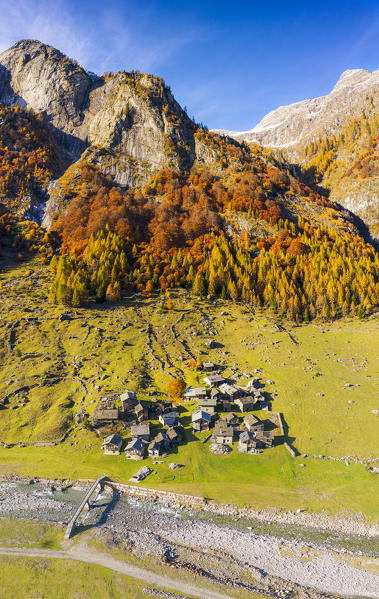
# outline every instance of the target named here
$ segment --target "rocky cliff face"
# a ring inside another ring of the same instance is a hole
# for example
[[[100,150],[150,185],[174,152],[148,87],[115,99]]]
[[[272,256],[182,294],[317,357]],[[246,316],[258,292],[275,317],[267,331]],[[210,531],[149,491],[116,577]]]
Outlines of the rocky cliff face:
[[[37,41],[22,40],[0,55],[0,101],[6,105],[17,103],[44,115],[45,120],[52,126],[57,144],[73,162],[77,160],[87,148],[94,148],[90,155],[93,163],[98,156],[99,167],[113,174],[115,181],[123,185],[133,185],[157,169],[189,167],[195,160],[194,124],[178,104],[161,78],[135,72],[110,74],[99,77],[86,71],[54,48]],[[138,161],[138,169],[135,168],[134,161]]]
[[[35,214],[38,207],[38,221],[43,216],[43,224],[49,228],[55,213],[65,209],[73,196],[72,189],[79,184],[81,169],[91,165],[126,189],[141,185],[151,178],[158,170],[167,169],[188,173],[192,166],[204,167],[222,179],[229,172],[243,171],[251,156],[249,150],[230,137],[225,139],[196,125],[179,105],[161,78],[136,72],[107,73],[100,77],[86,71],[56,49],[37,41],[22,40],[0,55],[0,102],[8,106],[18,104],[42,116],[45,128],[52,140],[51,154],[64,159],[50,160],[55,165],[36,186],[29,185],[34,195],[28,203],[28,211],[23,214]],[[355,90],[366,85],[368,76],[364,72],[358,77],[354,76]],[[29,156],[22,154],[21,158],[28,164],[34,164]],[[7,144],[4,142],[4,152],[9,154]],[[340,83],[341,93],[345,93],[345,86]],[[258,162],[265,159],[255,156]]]

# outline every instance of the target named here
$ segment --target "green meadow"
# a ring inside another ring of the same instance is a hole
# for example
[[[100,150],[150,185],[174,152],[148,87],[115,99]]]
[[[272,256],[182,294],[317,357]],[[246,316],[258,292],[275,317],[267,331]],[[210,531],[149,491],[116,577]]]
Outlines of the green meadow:
[[[11,557],[0,557],[0,599],[15,599],[19,597],[26,599],[41,599],[51,597],[58,599],[106,599],[138,599],[143,596],[144,583],[114,572],[103,567],[84,563],[58,559]],[[17,568],[17,576],[14,575]]]
[[[188,386],[202,383],[203,374],[188,367],[190,358],[200,356],[223,366],[225,375],[235,375],[244,386],[249,378],[243,375],[259,376],[272,400],[272,409],[284,415],[290,441],[300,455],[293,459],[281,443],[278,432],[275,446],[256,456],[240,455],[235,444],[230,455],[219,457],[211,454],[208,443],[202,443],[207,434],[197,435],[190,430],[190,416],[195,404],[182,405],[181,419],[186,428],[186,442],[161,464],[153,465],[154,472],[141,485],[197,495],[256,508],[271,507],[360,514],[372,521],[379,515],[377,501],[378,475],[368,471],[366,464],[312,458],[318,455],[365,460],[379,457],[377,399],[377,355],[379,324],[377,316],[362,320],[349,318],[333,322],[316,322],[300,326],[277,320],[274,314],[250,311],[244,306],[222,301],[195,301],[184,292],[172,292],[173,310],[161,311],[161,298],[129,297],[117,305],[68,310],[47,304],[48,271],[37,262],[9,267],[0,274],[0,402],[7,396],[8,402],[0,412],[0,442],[44,442],[59,439],[75,424],[74,415],[82,406],[90,415],[103,391],[137,390],[140,398],[149,401],[166,393],[170,375],[183,375]],[[100,447],[103,439],[79,424],[62,444],[54,447],[0,447],[0,472],[20,475],[63,478],[93,478],[104,473],[124,483],[142,464],[127,460],[123,455],[103,457]],[[184,465],[173,472],[167,466],[172,460]],[[264,419],[268,414],[261,409],[255,413]],[[120,429],[120,433],[127,439],[129,430]],[[208,339],[213,339],[215,347],[209,349]],[[151,465],[148,458],[143,464]]]

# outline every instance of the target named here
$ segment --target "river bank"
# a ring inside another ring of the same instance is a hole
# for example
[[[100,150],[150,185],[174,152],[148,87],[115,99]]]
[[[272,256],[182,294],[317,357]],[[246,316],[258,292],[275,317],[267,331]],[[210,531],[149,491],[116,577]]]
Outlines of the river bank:
[[[322,593],[364,597],[379,597],[379,576],[349,562],[354,553],[343,548],[330,550],[319,544],[281,536],[273,524],[268,529],[272,534],[260,534],[251,526],[246,526],[244,518],[236,519],[230,517],[229,506],[223,506],[227,513],[218,516],[229,516],[229,520],[216,522],[208,518],[212,513],[206,509],[196,510],[188,505],[122,493],[118,489],[114,489],[112,498],[105,493],[89,512],[84,523],[86,528],[93,527],[98,535],[106,535],[114,548],[123,547],[142,559],[152,557],[174,563],[187,563],[189,559],[193,566],[221,579],[241,578],[241,573],[231,576],[230,564],[234,565],[237,570],[243,570],[258,582],[258,587],[270,586],[275,578],[276,587],[286,588],[291,584]],[[8,481],[0,483],[0,517],[44,520],[60,523],[67,523],[83,495],[85,488],[84,482],[62,491],[57,483],[45,482]],[[364,538],[359,555],[364,554]],[[366,542],[374,541],[372,533]],[[374,555],[371,547],[369,555]]]
[[[229,503],[223,504],[202,497],[113,482],[111,484],[123,494],[171,505],[187,508],[220,516],[260,521],[269,525],[275,523],[279,525],[315,529],[319,531],[330,531],[350,535],[357,535],[374,538],[379,537],[379,522],[371,523],[367,522],[363,515],[350,512],[338,515],[329,514],[327,509],[320,513],[310,513],[304,510],[286,511],[279,508],[269,508],[258,510],[248,507],[240,507]],[[94,481],[90,479],[81,479],[77,481],[53,479],[34,478],[34,479],[0,475],[0,483],[14,482],[21,485],[38,484],[57,490],[64,488],[86,488]]]

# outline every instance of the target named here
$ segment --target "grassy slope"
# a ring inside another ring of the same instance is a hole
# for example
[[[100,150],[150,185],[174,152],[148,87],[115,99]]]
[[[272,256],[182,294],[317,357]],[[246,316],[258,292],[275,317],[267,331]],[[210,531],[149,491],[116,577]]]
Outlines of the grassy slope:
[[[1,557],[0,562],[0,599],[15,599],[21,596],[25,599],[40,599],[51,597],[58,599],[106,599],[137,599],[143,596],[142,590],[146,585],[131,578],[114,572],[102,567],[89,564],[53,559],[9,557]],[[14,575],[17,569],[17,576]]]
[[[225,304],[190,303],[183,294],[174,297],[175,310],[163,315],[158,312],[156,300],[141,299],[110,309],[76,310],[71,321],[59,321],[61,310],[46,303],[46,274],[36,262],[8,270],[2,275],[3,293],[0,308],[0,339],[5,340],[0,355],[0,397],[26,384],[50,381],[49,385],[32,389],[24,406],[0,411],[0,440],[9,442],[21,440],[41,441],[58,438],[71,424],[73,411],[82,405],[91,413],[102,389],[141,388],[139,380],[151,376],[149,389],[166,391],[169,378],[146,348],[148,322],[153,326],[153,352],[167,364],[170,359],[174,367],[167,370],[183,369],[188,384],[201,382],[201,376],[187,368],[180,357],[189,358],[169,329],[185,309],[186,315],[175,327],[180,339],[186,340],[193,353],[200,349],[214,361],[229,367],[237,362],[240,374],[262,368],[262,379],[274,381],[265,389],[276,394],[272,408],[283,412],[295,447],[302,453],[313,455],[379,457],[374,391],[375,357],[378,335],[378,320],[374,317],[364,322],[353,320],[291,328],[281,332],[267,315],[252,315],[242,307]],[[278,506],[289,509],[304,508],[315,511],[326,508],[333,512],[348,510],[373,518],[378,515],[374,488],[378,480],[361,465],[291,457],[281,444],[256,456],[240,455],[236,449],[227,457],[213,457],[207,444],[201,444],[188,432],[188,443],[168,460],[181,462],[186,467],[170,472],[167,463],[154,466],[155,473],[142,484],[207,496],[219,500],[261,507]],[[0,448],[0,470],[28,475],[59,477],[93,477],[103,472],[125,482],[141,465],[115,456],[103,457],[100,449],[101,441],[94,433],[79,428],[60,446],[49,448]],[[207,351],[205,345],[208,326],[216,328],[222,347]],[[19,323],[15,331],[15,352],[8,351],[9,323]],[[39,325],[21,319],[38,317]],[[78,374],[87,388],[86,397],[79,381]],[[183,413],[183,423],[189,423],[189,414]],[[354,387],[344,387],[346,381]]]
[[[49,549],[59,549],[61,541],[63,540],[63,531],[59,526],[43,522],[10,519],[0,518],[0,546],[5,547],[15,547]]]

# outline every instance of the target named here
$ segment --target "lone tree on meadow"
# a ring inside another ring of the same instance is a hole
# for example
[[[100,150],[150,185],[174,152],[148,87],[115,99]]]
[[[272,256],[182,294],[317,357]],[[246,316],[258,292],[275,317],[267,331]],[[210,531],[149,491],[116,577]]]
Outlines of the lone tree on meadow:
[[[173,399],[181,399],[182,395],[186,388],[186,385],[184,379],[180,377],[177,377],[170,380],[168,386],[168,392],[169,396]]]

